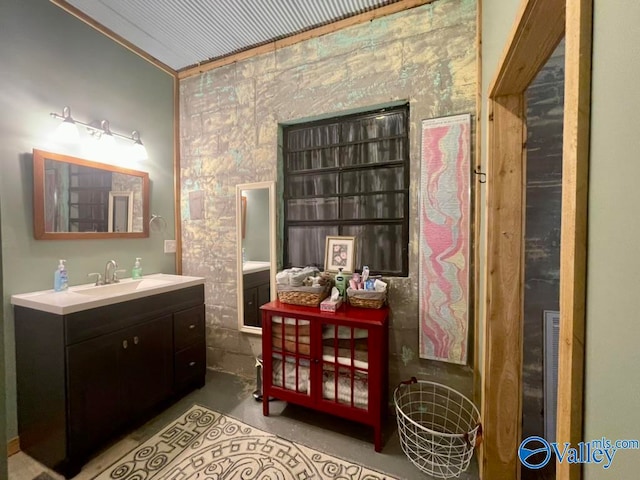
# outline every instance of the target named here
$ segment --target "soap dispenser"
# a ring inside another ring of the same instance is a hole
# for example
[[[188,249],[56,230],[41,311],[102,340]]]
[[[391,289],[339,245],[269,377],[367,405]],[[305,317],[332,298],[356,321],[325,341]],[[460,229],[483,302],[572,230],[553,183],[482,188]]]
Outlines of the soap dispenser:
[[[132,269],[132,279],[140,279],[142,276],[141,257],[137,257],[135,261],[134,265]]]
[[[346,292],[346,279],[343,273],[342,274],[343,268],[344,267],[339,267],[339,272],[335,277],[335,285],[338,290],[340,294],[340,296],[344,297]]]
[[[66,260],[60,258],[59,264],[54,274],[54,291],[58,292],[66,290],[68,287],[68,275],[65,264]]]

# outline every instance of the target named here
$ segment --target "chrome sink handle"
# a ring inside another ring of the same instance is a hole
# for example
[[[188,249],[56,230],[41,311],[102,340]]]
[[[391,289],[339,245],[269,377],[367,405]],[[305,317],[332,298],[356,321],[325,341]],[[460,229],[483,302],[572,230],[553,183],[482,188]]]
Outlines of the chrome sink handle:
[[[104,284],[108,284],[113,283],[117,278],[115,272],[118,268],[118,263],[114,260],[108,260],[105,266],[104,280]]]
[[[119,283],[120,281],[120,279],[118,277],[118,273],[123,273],[127,271],[124,269],[119,269],[114,271],[113,276],[112,283]]]
[[[95,286],[98,286],[103,285],[102,279],[102,275],[100,273],[96,272],[92,272],[87,275],[88,277],[95,276],[96,276],[96,279]]]

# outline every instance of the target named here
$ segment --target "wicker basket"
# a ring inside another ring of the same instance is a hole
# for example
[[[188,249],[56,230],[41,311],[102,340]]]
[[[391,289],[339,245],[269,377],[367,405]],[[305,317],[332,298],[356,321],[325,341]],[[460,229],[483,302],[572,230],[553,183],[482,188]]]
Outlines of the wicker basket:
[[[348,301],[351,306],[363,308],[378,309],[384,305],[386,301],[386,291],[384,292],[356,290],[349,288],[347,291],[347,295]]]
[[[321,302],[329,295],[330,289],[330,284],[323,287],[298,287],[282,286],[278,285],[278,299],[283,303],[303,306],[318,307]]]

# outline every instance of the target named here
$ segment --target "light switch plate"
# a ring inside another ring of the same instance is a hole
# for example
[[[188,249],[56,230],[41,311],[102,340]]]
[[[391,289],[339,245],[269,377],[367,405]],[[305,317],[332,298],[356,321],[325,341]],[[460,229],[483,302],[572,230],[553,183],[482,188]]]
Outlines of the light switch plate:
[[[164,240],[164,253],[175,253],[176,251],[176,241],[174,240]]]

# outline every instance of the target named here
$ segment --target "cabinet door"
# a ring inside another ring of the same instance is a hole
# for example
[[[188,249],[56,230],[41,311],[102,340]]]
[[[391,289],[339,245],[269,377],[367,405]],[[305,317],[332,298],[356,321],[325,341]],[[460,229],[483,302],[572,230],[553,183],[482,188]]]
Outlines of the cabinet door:
[[[270,294],[271,296],[270,288],[270,284],[266,283],[261,285],[257,287],[257,314],[256,312],[258,322],[258,326],[262,327],[262,321],[261,314],[259,308],[263,305],[270,302]]]
[[[119,333],[113,333],[67,347],[67,363],[68,367],[67,382],[69,434],[69,457],[80,457],[93,450],[120,428],[123,421],[121,375],[121,368],[125,351]]]
[[[309,320],[293,318],[284,318],[280,316],[274,316],[270,318],[271,326],[271,337],[270,341],[271,351],[270,355],[271,365],[271,385],[299,394],[310,396],[311,392],[310,378],[311,368],[311,352],[312,326]]]
[[[123,341],[128,345],[125,354],[126,363],[122,372],[124,376],[123,389],[125,416],[131,418],[148,411],[170,395],[173,382],[173,330],[172,315],[167,315],[150,322],[127,329],[122,334]]]
[[[369,331],[365,329],[322,322],[322,346],[321,359],[322,370],[316,378],[321,376],[322,400],[353,408],[368,410],[369,406]]]
[[[243,307],[244,311],[244,324],[248,326],[260,326],[259,318],[258,313],[258,292],[256,287],[253,287],[244,289],[243,293],[244,299]]]

